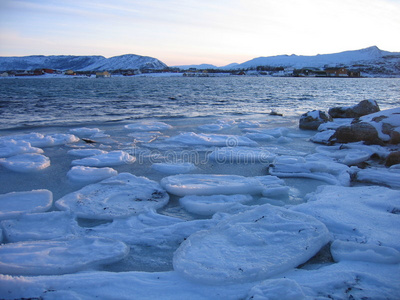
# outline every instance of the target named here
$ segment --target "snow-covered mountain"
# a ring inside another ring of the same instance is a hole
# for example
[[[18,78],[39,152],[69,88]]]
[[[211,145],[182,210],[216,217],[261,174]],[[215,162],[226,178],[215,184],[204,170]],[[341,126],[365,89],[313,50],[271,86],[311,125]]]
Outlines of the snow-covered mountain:
[[[156,58],[131,54],[130,54],[107,58],[100,56],[67,56],[63,55],[57,56],[43,56],[7,57],[0,57],[0,71],[13,70],[31,70],[43,68],[47,68],[61,70],[71,69],[77,71],[89,71],[106,70],[111,71],[121,69],[125,70],[130,69],[155,69],[153,70],[163,69],[168,66]]]
[[[300,68],[309,67],[321,68],[326,67],[330,67],[345,66],[350,67],[354,66],[359,67],[384,67],[395,70],[397,69],[397,73],[400,74],[400,52],[392,52],[380,50],[376,45],[368,48],[331,54],[325,54],[313,56],[283,55],[255,58],[235,66],[235,69],[244,69],[253,68],[259,66],[284,67]]]

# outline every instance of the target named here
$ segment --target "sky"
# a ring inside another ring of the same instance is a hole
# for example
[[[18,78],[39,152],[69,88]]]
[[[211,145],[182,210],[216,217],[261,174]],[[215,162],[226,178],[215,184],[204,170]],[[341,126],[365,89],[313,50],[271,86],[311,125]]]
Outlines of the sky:
[[[400,0],[140,0],[0,0],[0,56],[53,55],[99,55],[110,57],[125,54],[134,54],[155,57],[170,66],[207,63],[222,66],[232,63],[241,63],[257,57],[286,54],[311,55],[333,53],[349,50],[355,50],[375,45],[383,50],[400,52]]]

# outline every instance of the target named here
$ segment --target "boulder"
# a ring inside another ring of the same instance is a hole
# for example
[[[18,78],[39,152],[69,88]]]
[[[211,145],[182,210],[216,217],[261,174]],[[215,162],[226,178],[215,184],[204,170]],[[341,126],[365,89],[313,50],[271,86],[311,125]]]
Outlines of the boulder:
[[[394,151],[396,152],[391,152],[387,157],[385,162],[385,166],[389,167],[393,165],[400,164],[400,151]]]
[[[338,107],[330,108],[328,112],[331,117],[334,118],[359,118],[359,117],[380,111],[380,109],[376,101],[372,100],[363,100],[356,105],[347,107]]]
[[[326,112],[318,110],[314,110],[304,114],[300,117],[299,126],[300,129],[311,130],[317,130],[319,126],[320,125],[329,121],[333,121],[332,117],[327,114]]]
[[[363,141],[372,144],[381,144],[381,143],[378,137],[378,133],[374,126],[368,123],[362,122],[355,123],[348,126],[342,126],[337,129],[330,139],[331,141],[339,143],[347,143]]]

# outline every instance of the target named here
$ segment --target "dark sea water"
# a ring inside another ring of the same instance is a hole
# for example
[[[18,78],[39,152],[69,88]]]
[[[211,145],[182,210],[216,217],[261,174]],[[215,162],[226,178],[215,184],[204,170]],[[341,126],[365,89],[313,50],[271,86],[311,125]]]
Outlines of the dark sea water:
[[[294,78],[247,77],[230,77],[191,78],[181,77],[118,77],[97,79],[91,78],[8,79],[0,80],[0,129],[23,128],[49,126],[91,125],[117,121],[150,118],[162,119],[204,117],[237,117],[258,114],[268,114],[272,109],[287,116],[297,116],[309,110],[316,109],[326,110],[330,107],[341,105],[353,105],[364,99],[372,99],[377,101],[382,109],[391,108],[400,105],[400,79],[386,79]]]

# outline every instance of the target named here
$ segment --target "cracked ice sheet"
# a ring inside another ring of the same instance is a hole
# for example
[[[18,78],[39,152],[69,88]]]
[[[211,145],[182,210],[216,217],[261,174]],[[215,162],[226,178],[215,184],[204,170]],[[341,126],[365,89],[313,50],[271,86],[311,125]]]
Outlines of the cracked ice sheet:
[[[157,209],[162,207],[168,203],[169,197],[159,184],[144,177],[137,177],[129,173],[123,173],[106,179],[98,183],[89,185],[75,192],[68,194],[56,201],[55,205],[59,209],[76,213],[80,218],[99,219],[105,219],[124,218],[135,215],[152,208]]]
[[[161,181],[161,186],[170,193],[178,196],[195,195],[208,195],[223,194],[227,195],[238,194],[262,194],[266,196],[270,194],[270,189],[274,190],[284,188],[284,181],[274,176],[267,176],[247,177],[236,175],[225,175],[203,174],[187,174],[185,175],[177,175],[165,177]]]
[[[334,239],[338,239],[344,241],[351,241],[362,244],[368,244],[380,246],[391,247],[400,251],[400,199],[400,191],[378,186],[349,187],[333,186],[320,186],[315,193],[311,193],[307,196],[308,202],[291,208],[291,210],[309,214],[324,223],[333,235]]]
[[[173,263],[175,271],[192,280],[209,284],[217,284],[238,283],[265,279],[287,271],[307,261],[317,253],[330,239],[330,235],[325,225],[311,216],[301,213],[293,213],[289,210],[268,205],[264,205],[225,219],[211,229],[197,232],[184,241],[175,253]]]

